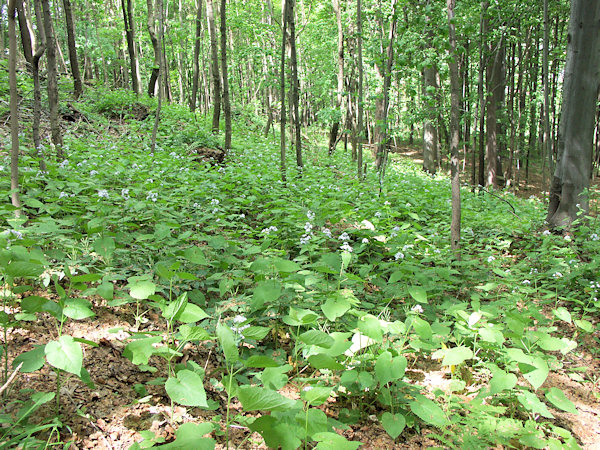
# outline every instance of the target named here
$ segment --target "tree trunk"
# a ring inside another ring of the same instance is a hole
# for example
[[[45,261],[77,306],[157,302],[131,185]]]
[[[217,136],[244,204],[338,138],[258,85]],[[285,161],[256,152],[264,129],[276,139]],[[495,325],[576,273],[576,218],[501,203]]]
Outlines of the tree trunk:
[[[286,144],[285,131],[286,127],[285,84],[285,60],[286,52],[287,30],[287,21],[289,4],[290,0],[283,0],[282,11],[282,37],[281,48],[280,71],[280,99],[281,103],[280,120],[280,168],[282,180],[284,183],[286,180]]]
[[[199,63],[202,26],[202,8],[203,0],[197,0],[195,27],[194,55],[193,60],[193,70],[192,91],[190,99],[190,110],[195,112],[197,100],[200,71]]]
[[[337,61],[338,65],[337,82],[337,87],[336,110],[341,114],[344,86],[344,34],[341,15],[340,0],[332,0],[333,8],[336,18],[338,33]],[[332,126],[329,139],[328,152],[330,156],[335,150],[339,129],[340,121],[337,117]]]
[[[132,85],[133,91],[136,95],[140,93],[140,87],[141,83],[139,71],[139,65],[135,43],[135,26],[133,12],[133,0],[121,0],[125,29],[127,43],[130,60],[130,65]]]
[[[11,190],[11,203],[16,208],[15,214],[18,218],[21,213],[21,204],[19,194],[19,171],[18,167],[19,159],[19,129],[18,106],[19,101],[17,87],[17,77],[16,73],[17,55],[16,20],[15,21],[16,5],[16,0],[9,0],[8,7],[8,25],[9,47],[9,79],[10,101],[10,118],[11,140],[11,174],[10,178]]]
[[[147,0],[147,26],[153,49],[154,53],[154,64],[149,81],[147,92],[150,97],[154,96],[156,92],[156,84],[158,80],[158,75],[160,70],[161,50],[156,32],[154,9],[154,0]]]
[[[166,78],[164,72],[166,71],[165,60],[162,54],[162,49],[164,49],[164,11],[163,0],[157,0],[157,7],[159,27],[157,39],[157,48],[159,49],[158,60],[159,67],[156,77],[158,95],[157,96],[157,107],[155,115],[155,120],[151,140],[151,147],[150,151],[151,155],[154,155],[157,141],[157,133],[160,121],[160,115],[162,106],[162,102],[164,94],[164,85]],[[152,0],[148,0],[150,3]]]
[[[294,128],[294,139],[296,155],[296,164],[299,170],[303,169],[303,164],[301,138],[301,130],[299,110],[299,88],[298,69],[296,47],[295,18],[294,12],[295,4],[295,0],[286,0],[286,5],[289,1],[289,6],[287,10],[288,16],[289,38],[290,45],[291,91],[290,100],[291,98],[290,111],[291,115],[290,119]]]
[[[481,3],[480,24],[480,37],[479,50],[480,54],[479,67],[478,90],[478,96],[480,108],[479,135],[479,154],[478,177],[478,186],[484,186],[485,184],[485,126],[486,104],[484,92],[485,50],[485,41],[487,33],[487,10],[489,6],[489,2],[486,0]]]
[[[362,45],[362,9],[361,0],[357,0],[357,33],[358,73],[359,79],[358,83],[357,116],[357,134],[358,140],[357,163],[357,175],[359,180],[362,180],[363,176],[362,166],[363,164],[363,153],[364,131],[363,118],[364,114],[363,101],[363,77],[364,79],[363,70]]]
[[[206,0],[208,25],[211,53],[211,70],[212,80],[213,102],[212,132],[215,134],[219,134],[219,128],[221,109],[221,84],[219,70],[218,48],[214,15],[214,9],[213,0]]]
[[[499,110],[502,102],[503,92],[503,78],[502,73],[504,61],[504,50],[503,37],[501,37],[499,42],[491,43],[488,49],[493,60],[486,65],[486,77],[487,85],[486,87],[488,99],[486,110],[487,114],[486,121],[486,132],[487,136],[486,147],[487,170],[486,181],[486,186],[490,186],[494,188],[498,188],[499,158],[499,142],[498,144],[499,127],[497,116]]]
[[[430,174],[435,174],[438,166],[437,155],[439,154],[438,143],[438,129],[436,125],[438,115],[436,106],[437,104],[436,98],[439,87],[437,80],[438,75],[435,66],[430,65],[423,68],[423,99],[425,103],[426,117],[423,127],[423,169]]]
[[[75,32],[71,4],[70,0],[63,0],[64,10],[66,25],[70,66],[74,84],[74,95],[75,99],[79,98],[83,91],[83,88],[77,55],[75,40]]]
[[[547,220],[552,227],[570,226],[576,219],[580,210],[586,215],[589,211],[589,199],[587,191],[589,187],[592,168],[593,135],[596,106],[600,84],[600,3],[596,0],[572,0],[569,30],[567,41],[567,55],[558,144],[558,159],[551,187]]]
[[[548,164],[548,173],[552,173],[553,169],[551,137],[550,136],[550,110],[549,87],[549,26],[548,0],[543,0],[544,18],[543,56],[542,69],[542,79],[544,94],[543,115],[544,119],[542,124],[543,128],[542,150],[542,159],[547,158]],[[542,169],[543,189],[547,190],[546,177],[546,170]]]
[[[60,126],[59,106],[58,85],[58,79],[56,63],[56,42],[52,30],[52,22],[49,3],[49,0],[41,0],[43,10],[44,22],[44,30],[46,35],[47,59],[47,84],[48,98],[50,114],[51,140],[56,149],[58,159],[64,158],[62,146],[63,142]]]
[[[455,26],[453,22],[454,14],[455,0],[447,0],[447,9],[449,32],[450,56],[449,66],[451,87],[450,137],[451,173],[451,198],[452,208],[451,231],[451,248],[457,253],[460,247],[461,211],[459,168],[458,147],[459,147],[460,107],[460,84],[457,60],[458,56],[456,50],[457,47]]]
[[[226,14],[226,0],[221,0],[220,22],[221,42],[221,69],[223,81],[223,110],[225,117],[225,152],[229,151],[231,148],[232,133],[231,112],[231,108],[229,90],[227,59],[227,37]]]

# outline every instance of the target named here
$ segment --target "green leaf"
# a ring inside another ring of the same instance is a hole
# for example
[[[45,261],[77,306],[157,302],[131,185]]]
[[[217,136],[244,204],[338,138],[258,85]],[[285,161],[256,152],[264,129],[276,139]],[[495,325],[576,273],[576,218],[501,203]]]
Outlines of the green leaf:
[[[243,335],[246,339],[250,339],[254,340],[259,341],[265,338],[271,329],[267,327],[254,326],[251,326],[241,331]]]
[[[290,273],[299,271],[301,269],[300,265],[295,262],[278,258],[273,258],[273,264],[276,269],[279,273]]]
[[[115,242],[113,238],[108,236],[103,236],[103,237],[94,241],[93,245],[94,251],[102,257],[106,259],[110,258],[114,252],[116,247]]]
[[[546,399],[556,407],[564,411],[568,412],[572,414],[577,414],[578,412],[575,406],[566,396],[563,391],[555,387],[548,390],[545,394]]]
[[[349,441],[345,438],[337,433],[329,432],[320,432],[322,433],[317,433],[312,436],[315,441],[319,442],[315,449],[320,450],[355,450],[359,448],[362,444],[361,442],[353,441]]]
[[[375,365],[375,375],[381,387],[389,383],[401,379],[404,375],[407,366],[407,362],[404,356],[393,357],[389,350],[379,355]]]
[[[165,388],[167,393],[172,400],[177,403],[186,406],[192,406],[206,408],[208,407],[207,400],[202,378],[194,372],[186,369],[178,371],[175,378],[171,377],[166,381]]]
[[[315,369],[319,369],[340,370],[344,369],[344,366],[336,361],[335,359],[327,355],[323,354],[317,354],[309,357],[308,361]]]
[[[239,356],[238,349],[236,344],[234,335],[231,329],[227,326],[220,322],[216,326],[216,334],[220,344],[223,350],[227,363],[232,364],[239,360]]]
[[[42,368],[45,362],[45,346],[39,345],[32,350],[22,353],[14,359],[13,364],[12,362],[13,367],[17,367],[23,361],[23,366],[21,367],[20,372],[27,373],[33,372]]]
[[[289,379],[286,373],[292,369],[292,365],[287,364],[279,367],[271,367],[265,368],[259,377],[265,387],[270,389],[277,390],[283,388],[287,383]]]
[[[123,355],[131,361],[135,365],[147,365],[149,359],[155,352],[154,344],[162,341],[162,336],[154,336],[146,338],[136,339],[127,344],[123,351]]]
[[[413,413],[426,423],[441,428],[448,424],[448,421],[443,411],[440,406],[428,398],[421,395],[417,395],[415,400],[410,403],[410,408]]]
[[[196,326],[192,327],[188,325],[181,325],[179,328],[179,332],[181,336],[184,341],[199,341],[208,340],[212,338],[205,328],[200,326]]]
[[[183,255],[185,259],[195,264],[200,265],[206,265],[207,261],[205,256],[203,252],[197,247],[190,247],[185,250]]]
[[[258,283],[254,290],[251,306],[253,310],[262,308],[265,304],[269,304],[274,302],[278,300],[281,295],[282,289],[281,284],[276,280],[266,280]]]
[[[431,339],[433,335],[432,329],[430,324],[421,318],[414,316],[410,319],[412,320],[412,325],[417,335],[422,339],[426,341]]]
[[[366,315],[360,318],[358,322],[358,327],[359,331],[370,338],[379,343],[383,342],[383,331],[382,326],[378,318],[370,314],[366,314]]]
[[[490,381],[490,395],[494,395],[505,390],[509,390],[515,387],[517,383],[517,378],[515,374],[505,372],[501,370],[497,370]]]
[[[81,283],[98,281],[98,280],[102,279],[102,275],[95,273],[89,273],[87,274],[77,275],[71,277],[71,281],[74,283]]]
[[[176,450],[186,450],[190,449],[199,450],[214,450],[216,442],[210,438],[204,438],[203,436],[213,431],[214,427],[212,423],[206,422],[197,424],[190,422],[188,422],[181,425],[176,432],[176,441],[160,446],[159,449]]]
[[[519,364],[519,367],[524,377],[534,388],[536,390],[542,385],[548,376],[549,372],[549,368],[546,361],[540,357],[533,357],[532,362],[533,370],[529,371],[529,367],[523,364]]]
[[[36,277],[42,274],[44,270],[44,266],[38,263],[23,261],[14,261],[10,262],[6,268],[6,273],[10,276],[14,278],[29,278]]]
[[[412,286],[407,289],[412,298],[419,303],[423,303],[424,304],[428,303],[427,294],[426,290],[423,288],[419,286]]]
[[[191,323],[198,322],[204,319],[210,317],[200,307],[192,303],[187,303],[180,313],[176,315],[175,319],[183,323]]]
[[[555,418],[550,412],[545,404],[539,400],[535,394],[528,391],[522,391],[517,397],[518,401],[530,412],[537,414],[550,419]]]
[[[245,366],[251,368],[268,368],[279,367],[279,365],[276,361],[269,357],[262,355],[254,355],[243,361]]]
[[[310,330],[305,332],[298,336],[298,339],[302,342],[308,345],[314,345],[325,348],[330,348],[334,343],[334,339],[326,333],[322,331],[318,330]]]
[[[75,342],[71,336],[62,336],[56,341],[51,341],[46,344],[45,349],[45,353],[48,363],[54,367],[79,376],[83,365],[83,352],[79,343]]]
[[[96,293],[100,296],[106,300],[112,300],[114,297],[114,287],[113,283],[109,282],[105,282],[101,284],[96,288]]]
[[[148,280],[139,280],[130,284],[130,293],[131,297],[139,300],[143,300],[148,299],[149,296],[153,295],[156,291],[156,285],[152,282]]]
[[[583,319],[578,319],[574,320],[575,325],[582,330],[587,333],[592,333],[595,329],[592,323],[587,320]]]
[[[245,411],[253,411],[257,410],[262,411],[284,411],[293,407],[296,402],[283,396],[277,392],[272,390],[256,386],[250,386],[247,385],[238,387],[237,395]]]
[[[329,296],[325,303],[321,305],[321,309],[329,321],[334,322],[338,318],[342,316],[349,310],[351,306],[349,301],[343,297],[338,295],[332,295],[334,296]]]
[[[301,397],[305,402],[311,406],[319,406],[326,402],[330,395],[332,391],[332,387],[314,386],[307,386],[301,393]]]
[[[458,365],[467,360],[473,358],[473,353],[471,349],[466,347],[455,347],[447,350],[443,359],[442,364],[444,366]]]
[[[563,307],[556,308],[558,309],[553,310],[553,314],[559,319],[568,323],[571,323],[572,320],[570,312],[567,309]]]
[[[273,417],[273,415],[263,415],[248,426],[252,431],[260,433],[266,444],[269,448],[285,450],[295,450],[301,447],[302,441],[297,437],[303,433],[303,428],[296,426],[291,426],[288,422],[284,422],[278,418]]]
[[[391,439],[396,439],[400,435],[404,429],[406,425],[406,421],[404,416],[400,413],[394,414],[388,412],[384,412],[380,420],[381,423],[386,432],[393,438]]]
[[[91,304],[87,300],[78,298],[70,298],[66,299],[64,303],[63,314],[68,317],[75,320],[79,320],[95,316],[95,313],[91,309]]]

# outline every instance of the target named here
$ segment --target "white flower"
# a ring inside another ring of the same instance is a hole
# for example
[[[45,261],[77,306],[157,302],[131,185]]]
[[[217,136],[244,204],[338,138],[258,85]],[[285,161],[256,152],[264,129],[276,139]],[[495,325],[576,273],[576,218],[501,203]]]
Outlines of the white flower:
[[[95,170],[91,170],[90,172],[90,176],[93,176],[98,174],[99,172]]]
[[[565,235],[564,238],[565,241],[570,242],[572,240],[571,236],[567,235]]]
[[[109,195],[107,190],[105,189],[100,189],[102,190],[98,190],[98,197],[103,198],[109,198]]]
[[[246,217],[244,213],[242,213],[238,216],[243,219],[244,218]]]
[[[278,231],[277,227],[273,226],[269,226],[271,227],[265,228],[260,232],[263,234],[268,235],[272,232],[276,232]]]
[[[212,199],[211,201],[211,205],[215,206],[219,204],[221,202],[217,199]]]
[[[238,326],[238,324],[240,324],[246,321],[247,320],[244,316],[240,315],[236,315],[233,319],[234,324],[231,328],[234,333],[240,334],[246,329],[250,327],[250,325],[249,324],[242,326]]]
[[[150,200],[154,202],[156,202],[158,197],[158,193],[150,191],[147,195],[146,200]]]
[[[341,235],[340,235],[338,239],[341,240],[346,241],[350,240],[350,237],[347,232],[345,232]]]
[[[424,312],[423,308],[419,303],[411,308],[411,312],[412,311],[419,314]]]
[[[129,193],[129,189],[125,188],[121,190],[121,196],[126,200],[128,200],[130,198]]]
[[[346,251],[350,253],[354,250],[353,249],[348,242],[345,241],[340,247],[341,250]]]
[[[59,199],[67,197],[69,197],[69,194],[65,192],[61,192],[59,195]]]
[[[330,229],[326,228],[322,228],[322,233],[326,235],[327,237],[332,238],[332,231],[331,233]]]
[[[544,230],[542,234],[542,235],[547,236],[551,235],[551,232],[548,230]]]
[[[594,233],[590,235],[590,239],[594,241],[596,241],[600,240],[600,236],[599,238],[598,234]]]
[[[315,217],[315,213],[310,210],[308,210],[306,214],[306,215],[309,220],[310,221],[314,221]]]
[[[394,255],[395,259],[395,260],[404,259],[405,256],[404,253],[400,252],[398,252]]]
[[[530,270],[530,274],[537,274],[538,272],[539,271],[535,268],[531,268]]]
[[[490,255],[487,259],[488,263],[490,263],[494,261],[495,259],[496,258],[492,255]]]
[[[312,230],[313,226],[310,222],[306,222],[304,226],[305,231],[306,233],[310,233]]]
[[[525,280],[524,281],[523,279],[522,284],[526,285],[530,285],[531,283],[531,281],[527,279]]]
[[[440,252],[442,251],[436,248],[435,250],[434,248],[434,253],[438,254],[442,253]]]
[[[303,390],[305,392],[307,392],[313,389],[313,386],[309,385],[308,385],[304,387]]]
[[[382,216],[381,212],[377,211],[374,215],[376,216],[374,217],[380,218]]]
[[[385,206],[389,206],[392,204],[388,201],[385,201],[384,204]]]
[[[563,276],[561,272],[555,272],[552,276],[555,278],[562,278]]]
[[[363,238],[362,241],[363,244],[368,244],[369,242],[370,241],[366,238]]]
[[[300,245],[305,245],[311,240],[312,236],[311,234],[306,234],[302,236],[300,240]]]

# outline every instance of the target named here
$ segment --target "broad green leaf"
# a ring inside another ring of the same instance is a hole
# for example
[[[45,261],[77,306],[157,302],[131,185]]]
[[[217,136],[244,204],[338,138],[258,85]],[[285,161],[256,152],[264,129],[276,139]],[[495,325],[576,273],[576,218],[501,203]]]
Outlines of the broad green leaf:
[[[89,273],[87,274],[77,275],[71,277],[71,281],[74,283],[81,283],[98,281],[98,280],[102,279],[102,275],[95,273]]]
[[[278,300],[281,295],[282,289],[281,284],[276,280],[266,280],[258,283],[254,290],[251,305],[253,309],[258,309],[262,308],[266,304],[270,304]]]
[[[391,412],[385,412],[381,417],[380,421],[382,425],[385,430],[393,439],[395,439],[400,435],[404,429],[406,425],[406,421],[404,416],[400,413],[394,414],[389,413]]]
[[[273,258],[273,264],[276,269],[279,273],[290,273],[299,271],[301,269],[300,265],[295,262],[278,258]]]
[[[411,318],[413,327],[417,335],[422,339],[426,341],[430,340],[432,338],[433,334],[430,324],[420,317],[412,316]]]
[[[482,340],[486,342],[493,343],[500,345],[504,342],[505,339],[503,333],[499,330],[489,327],[483,327],[478,329],[478,333],[480,334]]]
[[[54,367],[79,376],[83,365],[83,352],[80,344],[74,341],[73,337],[64,335],[60,337],[57,341],[51,341],[46,344],[45,349],[45,353],[48,363]]]
[[[294,406],[296,402],[279,394],[278,392],[268,389],[262,387],[245,385],[238,388],[237,395],[245,411],[284,411]]]
[[[334,294],[329,296],[324,304],[321,305],[321,309],[328,320],[334,322],[338,318],[342,316],[350,309],[351,305],[349,301],[343,296]]]
[[[448,424],[448,421],[443,411],[439,405],[433,401],[421,395],[417,395],[415,400],[410,403],[410,408],[413,413],[426,423],[441,428]]]
[[[289,377],[285,374],[292,369],[291,365],[287,364],[279,367],[271,367],[265,368],[259,377],[265,387],[270,389],[277,390],[283,388],[287,384]]]
[[[84,299],[76,298],[70,298],[65,300],[63,311],[64,315],[72,319],[77,320],[83,319],[95,316],[95,313],[91,310],[91,306],[90,302]]]
[[[412,298],[419,303],[426,304],[428,301],[427,296],[427,292],[423,287],[417,286],[411,286],[407,289]]]
[[[543,449],[547,448],[548,443],[545,439],[545,435],[543,431],[538,430],[524,434],[519,440],[519,443],[523,444],[526,448]],[[561,448],[565,448],[563,445]]]
[[[291,425],[289,422],[285,422],[271,415],[263,415],[248,426],[252,431],[260,433],[266,444],[269,448],[285,450],[295,450],[301,447],[302,442],[298,436],[302,436],[303,431],[303,427],[300,427],[295,424]]]
[[[44,272],[44,266],[38,263],[31,262],[25,261],[11,261],[6,268],[6,273],[10,276],[14,278],[27,278],[36,277],[40,275]]]
[[[176,450],[186,450],[190,449],[199,450],[213,450],[216,444],[214,439],[202,437],[212,432],[214,428],[213,423],[206,422],[197,424],[190,422],[181,424],[176,433],[176,441],[160,446],[159,449]]]
[[[332,427],[328,423],[327,415],[320,409],[308,407],[306,411],[300,411],[296,414],[295,419],[296,424],[302,429],[302,433],[300,436],[305,440],[310,440],[313,435],[322,432],[332,431]]]
[[[267,356],[261,355],[254,355],[243,361],[245,366],[251,368],[270,368],[279,367],[279,363]]]
[[[239,356],[238,349],[236,344],[234,335],[231,329],[227,326],[220,322],[216,326],[216,334],[225,356],[226,360],[228,364],[232,364],[239,360]]]
[[[188,341],[199,341],[208,340],[212,338],[208,332],[204,327],[198,326],[181,325],[179,328],[179,332],[183,340]]]
[[[42,368],[45,362],[45,346],[39,345],[32,350],[22,353],[14,359],[12,365],[16,368],[23,361],[23,365],[19,371],[25,373],[30,373]]]
[[[191,323],[198,322],[210,316],[204,312],[200,307],[192,303],[187,303],[183,309],[180,313],[176,315],[175,319],[183,323]]]
[[[407,366],[407,362],[404,356],[393,357],[389,350],[379,355],[375,365],[375,374],[380,386],[383,386],[390,382],[393,382],[403,377]]]
[[[567,347],[567,343],[558,338],[553,337],[546,333],[540,333],[537,343],[543,350],[548,351],[561,351]]]
[[[382,326],[378,318],[370,314],[367,314],[360,318],[358,322],[358,328],[360,332],[377,342],[381,343],[383,340],[383,331]]]
[[[505,372],[501,370],[496,370],[490,382],[490,395],[494,395],[501,392],[505,390],[509,390],[515,387],[517,383],[517,378],[515,374]]]
[[[103,237],[94,241],[93,245],[94,251],[104,258],[109,259],[112,255],[116,249],[114,238],[107,236],[103,236]]]
[[[575,325],[582,330],[587,333],[592,333],[595,329],[593,325],[590,321],[583,319],[578,319],[574,320]]]
[[[334,343],[334,339],[326,333],[322,331],[318,330],[310,330],[305,332],[298,336],[298,339],[302,342],[308,345],[314,345],[325,348],[330,348]]]
[[[197,247],[190,247],[185,250],[183,255],[185,259],[195,264],[200,265],[206,265],[207,261],[205,256],[203,252]]]
[[[319,369],[340,370],[344,369],[344,366],[336,361],[335,359],[327,355],[323,354],[317,354],[309,357],[308,361],[315,369]]]
[[[154,344],[161,342],[162,338],[160,335],[151,337],[136,339],[127,344],[123,351],[123,355],[131,361],[135,365],[147,365],[149,359],[156,351]]]
[[[572,414],[577,414],[578,412],[575,406],[566,396],[563,391],[555,387],[548,390],[545,394],[546,399],[556,407],[564,411],[568,412]]]
[[[546,362],[543,358],[539,357],[533,357],[532,362],[533,370],[529,371],[525,364],[519,364],[519,367],[524,377],[534,388],[536,390],[542,385],[548,376],[549,372],[549,368]]]
[[[171,377],[166,381],[165,388],[167,393],[172,400],[177,403],[186,406],[192,406],[206,408],[208,407],[207,400],[202,378],[194,372],[186,369],[178,371],[175,377]]]
[[[312,311],[307,309],[303,309],[295,308],[291,306],[289,310],[289,314],[282,318],[283,322],[291,326],[298,326],[309,325],[315,323],[318,315]]]
[[[564,307],[560,307],[554,310],[553,309],[553,314],[559,319],[565,322],[570,323],[571,323],[572,320],[570,312],[565,308]]]
[[[443,359],[442,364],[444,366],[458,365],[467,360],[473,358],[473,353],[471,349],[466,347],[455,347],[447,350]]]
[[[301,393],[301,397],[305,402],[311,406],[319,406],[326,402],[332,392],[332,388],[328,387],[318,386],[313,387],[308,385]]]
[[[353,441],[349,441],[345,438],[337,433],[329,432],[323,432],[315,434],[312,436],[315,441],[319,442],[317,446],[316,445],[316,450],[355,450],[359,448],[362,444],[361,442]]]
[[[153,295],[156,291],[156,285],[152,282],[148,280],[140,280],[130,284],[130,293],[131,297],[139,300],[143,300],[148,299],[149,296]]]
[[[530,413],[538,414],[542,416],[550,419],[555,418],[550,412],[545,404],[539,400],[535,394],[528,391],[523,391],[516,396],[518,400]]]
[[[96,289],[97,294],[106,300],[112,300],[114,297],[114,287],[113,283],[109,282],[105,282],[101,284],[100,284]]]
[[[267,327],[255,326],[251,326],[244,329],[242,333],[246,339],[251,339],[259,341],[265,338],[271,329]]]

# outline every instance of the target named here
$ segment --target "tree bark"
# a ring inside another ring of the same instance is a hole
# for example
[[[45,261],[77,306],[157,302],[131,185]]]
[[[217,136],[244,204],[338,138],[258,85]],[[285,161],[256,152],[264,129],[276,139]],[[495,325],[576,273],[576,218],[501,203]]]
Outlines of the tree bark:
[[[199,63],[200,53],[200,49],[202,29],[202,8],[203,0],[197,0],[197,6],[195,24],[195,37],[194,46],[193,69],[192,91],[190,99],[190,110],[195,112],[197,100],[200,71]]]
[[[454,14],[455,0],[447,0],[447,9],[449,33],[450,55],[449,67],[451,87],[450,137],[451,173],[451,198],[452,208],[451,231],[451,248],[457,253],[460,247],[461,213],[459,167],[458,149],[459,145],[460,111],[460,84],[457,57],[458,59],[457,51],[456,34],[454,21]]]
[[[487,163],[486,186],[490,186],[494,188],[498,188],[498,177],[499,169],[498,165],[499,153],[499,145],[498,141],[499,127],[497,117],[502,101],[504,84],[502,73],[504,61],[504,48],[503,37],[501,37],[499,42],[491,43],[488,49],[492,61],[486,65],[486,87],[488,99],[486,109],[487,114],[486,121],[486,155]]]
[[[19,171],[18,167],[19,159],[19,137],[18,98],[16,69],[17,55],[16,20],[15,21],[16,5],[16,0],[9,0],[8,5],[8,25],[9,47],[9,80],[10,102],[10,118],[11,140],[11,175],[10,179],[11,189],[11,202],[15,208],[15,214],[18,218],[21,213],[21,204],[19,194]]]
[[[133,0],[121,0],[128,50],[130,61],[130,65],[132,85],[132,90],[136,95],[140,93],[140,87],[141,83],[139,69],[139,65],[135,43],[135,26],[133,12]]]
[[[214,9],[213,0],[206,0],[208,26],[210,42],[211,56],[211,72],[212,80],[213,102],[212,132],[215,134],[219,134],[219,128],[221,109],[221,84],[219,70],[218,48],[214,15]]]
[[[423,97],[425,104],[426,117],[423,126],[423,169],[430,174],[435,174],[437,170],[439,149],[438,146],[438,129],[436,125],[438,115],[436,107],[437,103],[436,99],[439,88],[437,81],[438,75],[437,70],[434,65],[429,65],[423,68]]]
[[[58,78],[56,62],[56,41],[52,29],[52,21],[50,9],[49,0],[41,0],[44,19],[44,31],[46,35],[46,50],[48,78],[47,84],[48,98],[50,114],[51,140],[56,149],[58,159],[64,159],[62,146],[63,142],[60,126],[59,106],[58,83]]]
[[[286,140],[285,136],[286,124],[286,110],[285,99],[286,95],[285,84],[285,62],[286,52],[287,30],[287,11],[289,7],[289,0],[283,0],[282,11],[282,39],[281,46],[280,69],[280,99],[281,103],[280,120],[280,170],[283,183],[287,180],[286,169]]]
[[[161,49],[158,38],[156,33],[154,9],[154,0],[147,0],[147,27],[151,41],[154,53],[154,64],[149,81],[147,92],[150,97],[154,96],[156,92],[156,86],[159,74],[161,62]]]
[[[567,40],[567,55],[558,143],[558,159],[551,187],[547,220],[552,227],[568,227],[576,220],[580,210],[586,215],[589,211],[589,199],[587,191],[589,187],[592,168],[593,134],[597,99],[600,86],[600,3],[596,0],[572,0],[569,29]]]
[[[358,75],[359,79],[358,83],[357,116],[357,131],[356,131],[358,140],[357,163],[357,176],[360,181],[363,177],[363,172],[362,168],[363,162],[363,153],[364,131],[363,118],[364,114],[363,103],[364,76],[363,71],[362,42],[362,7],[361,0],[357,0],[357,33]]]
[[[226,14],[226,0],[221,0],[220,22],[221,42],[221,70],[223,81],[223,110],[225,118],[225,152],[229,151],[231,147],[232,134],[231,109],[229,88],[227,59],[227,37]]]
[[[157,141],[157,133],[160,121],[160,117],[164,92],[164,85],[166,78],[164,73],[166,70],[165,63],[165,59],[162,54],[162,49],[164,49],[164,13],[163,0],[158,0],[157,3],[158,7],[157,7],[159,27],[157,39],[157,48],[159,49],[158,60],[159,67],[156,77],[158,95],[157,96],[157,107],[155,115],[155,120],[151,140],[151,147],[150,151],[151,155],[154,155]],[[152,0],[148,0],[149,4]]]
[[[337,77],[337,86],[336,109],[341,114],[343,98],[344,84],[344,33],[341,15],[340,0],[332,0],[332,4],[336,20],[338,32],[337,61],[338,68]],[[336,118],[330,131],[328,150],[330,156],[335,150],[339,130],[340,120]]]
[[[63,0],[65,19],[66,24],[69,58],[70,66],[74,84],[74,95],[75,99],[79,98],[83,91],[83,88],[76,48],[74,23],[73,18],[71,4],[70,0]]]
[[[301,130],[299,110],[299,87],[298,70],[296,46],[295,19],[294,12],[295,4],[295,0],[286,0],[286,5],[289,1],[289,6],[287,11],[288,15],[289,39],[290,45],[291,93],[290,118],[294,128],[294,140],[296,155],[296,164],[300,172],[303,167],[302,149],[301,140]]]

